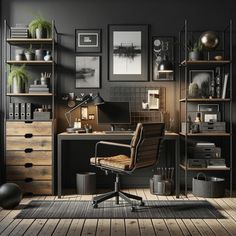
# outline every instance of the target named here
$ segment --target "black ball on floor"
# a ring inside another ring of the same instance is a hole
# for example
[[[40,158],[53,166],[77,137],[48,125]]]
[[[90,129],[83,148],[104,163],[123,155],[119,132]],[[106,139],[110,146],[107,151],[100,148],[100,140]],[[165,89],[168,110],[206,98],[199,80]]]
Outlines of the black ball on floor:
[[[18,206],[22,198],[22,192],[20,188],[17,184],[11,183],[4,183],[0,188],[0,206],[5,209],[12,209],[17,206]]]

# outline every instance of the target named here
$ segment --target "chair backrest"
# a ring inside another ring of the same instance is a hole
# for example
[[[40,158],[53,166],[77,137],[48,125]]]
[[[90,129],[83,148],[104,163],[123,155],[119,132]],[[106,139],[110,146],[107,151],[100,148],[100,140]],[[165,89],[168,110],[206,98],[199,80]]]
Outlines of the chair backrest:
[[[164,135],[164,127],[165,127],[164,123],[138,123],[136,129],[135,134],[131,142],[131,147],[132,145],[131,152],[131,169],[133,169],[145,167],[150,166],[156,163],[158,156],[160,145]]]

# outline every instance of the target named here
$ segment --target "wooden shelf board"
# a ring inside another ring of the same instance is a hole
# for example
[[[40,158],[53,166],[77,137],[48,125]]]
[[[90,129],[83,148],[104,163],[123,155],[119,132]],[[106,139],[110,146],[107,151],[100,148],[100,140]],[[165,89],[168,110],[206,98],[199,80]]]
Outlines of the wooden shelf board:
[[[10,44],[30,44],[28,43],[33,44],[51,44],[53,41],[53,39],[51,38],[38,39],[30,38],[8,38],[7,41]]]
[[[228,133],[218,132],[212,133],[214,132],[209,133],[210,132],[206,133],[187,133],[187,136],[229,136],[232,134]],[[186,136],[186,134],[182,132],[181,132],[178,134],[185,136]]]
[[[54,63],[54,61],[40,61],[36,60],[30,61],[25,61],[27,60],[22,61],[8,60],[7,63],[10,64],[24,64],[28,65],[26,64],[31,65],[50,65]]]
[[[229,167],[215,168],[191,168],[184,166],[186,165],[181,164],[179,165],[182,169],[192,171],[230,171],[230,168]]]
[[[228,102],[232,100],[229,98],[221,99],[223,98],[211,98],[213,99],[207,98],[186,98],[188,99],[184,98],[179,100],[181,102]]]
[[[7,93],[7,96],[51,96],[54,94],[50,93]]]
[[[185,60],[181,62],[181,65],[207,65],[214,64],[212,65],[218,64],[216,65],[226,64],[230,64],[231,62],[231,60],[205,60],[191,61],[187,61]]]

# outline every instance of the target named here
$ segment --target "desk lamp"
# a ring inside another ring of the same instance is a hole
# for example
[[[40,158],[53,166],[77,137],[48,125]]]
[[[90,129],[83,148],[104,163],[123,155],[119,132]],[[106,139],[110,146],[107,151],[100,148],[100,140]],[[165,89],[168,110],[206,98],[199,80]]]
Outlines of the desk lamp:
[[[71,122],[72,124],[71,119],[71,113],[79,107],[90,102],[94,102],[92,103],[96,106],[103,104],[104,104],[104,100],[103,99],[100,95],[99,92],[97,95],[93,97],[92,94],[85,95],[82,99],[82,101],[77,105],[70,110],[65,113],[65,117],[69,126],[70,127],[65,130],[69,133],[74,133],[77,129],[78,128],[73,128]]]

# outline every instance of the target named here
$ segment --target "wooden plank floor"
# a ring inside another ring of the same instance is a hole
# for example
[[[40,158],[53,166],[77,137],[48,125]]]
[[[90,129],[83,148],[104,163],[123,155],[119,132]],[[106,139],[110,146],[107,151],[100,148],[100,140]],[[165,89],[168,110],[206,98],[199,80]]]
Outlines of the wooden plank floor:
[[[203,235],[201,236],[216,235],[222,236],[229,235],[236,235],[236,198],[226,198],[214,199],[206,199],[218,209],[225,218],[223,219],[60,219],[13,219],[21,210],[4,210],[0,208],[0,235],[14,235],[18,236],[23,235],[33,236],[39,235],[43,236],[52,235],[58,236],[67,235],[80,235],[117,236],[136,236],[140,235],[145,236],[159,235],[164,236],[172,235],[176,236],[189,235]],[[123,190],[141,196],[147,200],[179,200],[172,196],[159,196],[151,195],[148,189],[127,189],[129,190]],[[41,199],[51,200],[58,199],[53,196],[36,196],[28,198],[24,198],[20,204],[26,204],[32,200],[43,200]],[[67,195],[62,197],[62,199],[77,200],[91,200],[92,196],[90,195]],[[197,198],[190,194],[189,193],[188,198],[181,196],[180,199],[188,201],[189,200],[202,200],[202,198]]]

